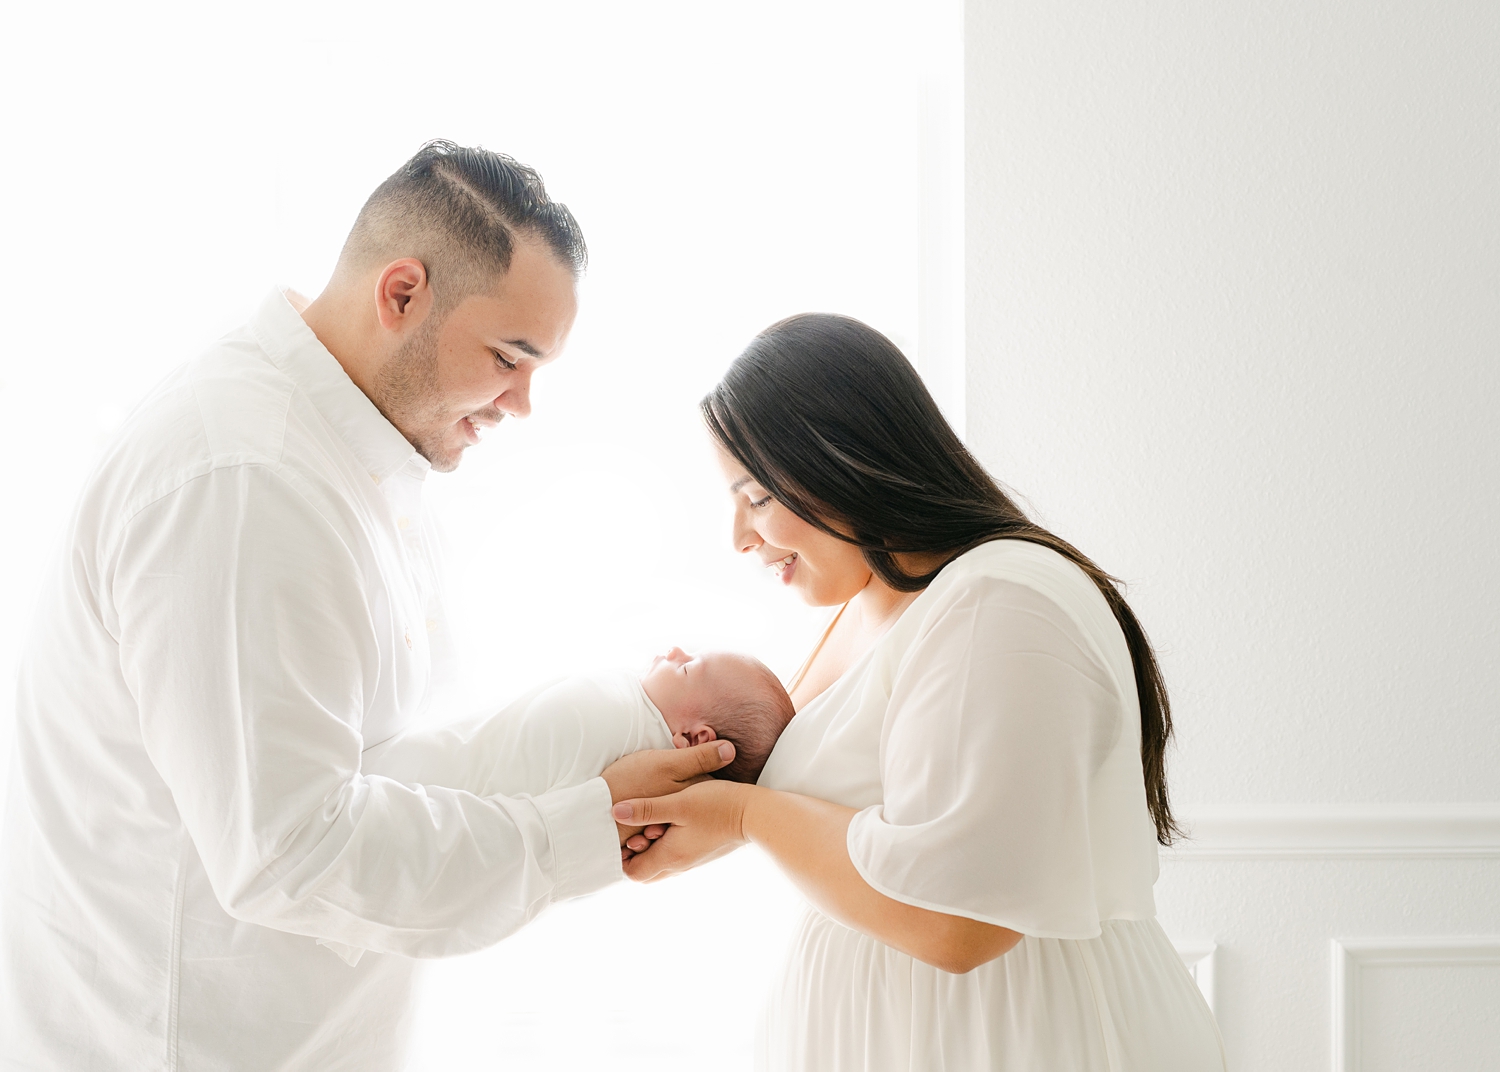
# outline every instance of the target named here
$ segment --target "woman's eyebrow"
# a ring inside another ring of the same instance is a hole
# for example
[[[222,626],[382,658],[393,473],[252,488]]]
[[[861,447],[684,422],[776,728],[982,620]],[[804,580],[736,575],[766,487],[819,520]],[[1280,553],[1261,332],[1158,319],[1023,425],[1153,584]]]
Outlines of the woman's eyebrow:
[[[729,494],[735,494],[744,486],[752,480],[751,476],[747,475],[732,483],[729,489]]]

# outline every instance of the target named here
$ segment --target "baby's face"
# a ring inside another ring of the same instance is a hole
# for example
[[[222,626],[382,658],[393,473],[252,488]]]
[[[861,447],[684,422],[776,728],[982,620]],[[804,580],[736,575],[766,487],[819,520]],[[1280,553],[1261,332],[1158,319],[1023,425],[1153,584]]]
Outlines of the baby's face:
[[[745,657],[726,652],[710,652],[694,656],[674,647],[665,654],[657,657],[641,680],[647,695],[660,711],[673,735],[674,747],[683,748],[716,739],[716,732],[706,721],[717,702],[762,686],[753,663]]]

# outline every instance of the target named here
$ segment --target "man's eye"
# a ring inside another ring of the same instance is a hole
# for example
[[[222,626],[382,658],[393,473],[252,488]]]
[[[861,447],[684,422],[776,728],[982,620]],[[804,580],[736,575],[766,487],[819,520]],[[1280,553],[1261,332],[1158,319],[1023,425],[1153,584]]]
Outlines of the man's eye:
[[[506,359],[504,355],[498,351],[492,351],[496,360],[501,366],[507,370],[514,370],[518,367],[517,364]]]

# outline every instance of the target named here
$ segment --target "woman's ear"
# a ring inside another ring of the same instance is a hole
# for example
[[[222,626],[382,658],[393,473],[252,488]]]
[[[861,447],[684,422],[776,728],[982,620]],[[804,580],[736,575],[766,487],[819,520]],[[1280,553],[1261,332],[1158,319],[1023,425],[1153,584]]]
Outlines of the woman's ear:
[[[688,740],[689,746],[695,746],[718,739],[716,732],[712,727],[705,724],[700,723],[691,727],[686,733]]]

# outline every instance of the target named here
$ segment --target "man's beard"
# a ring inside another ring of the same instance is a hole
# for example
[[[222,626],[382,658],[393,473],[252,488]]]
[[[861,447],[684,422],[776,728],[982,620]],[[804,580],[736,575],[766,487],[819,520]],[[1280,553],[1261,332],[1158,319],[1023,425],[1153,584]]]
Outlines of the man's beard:
[[[409,340],[402,345],[377,373],[372,384],[372,402],[430,464],[436,472],[449,472],[456,468],[461,458],[461,450],[445,447],[444,440],[454,422],[447,420],[441,394],[438,367],[438,338],[441,318],[430,314]]]

